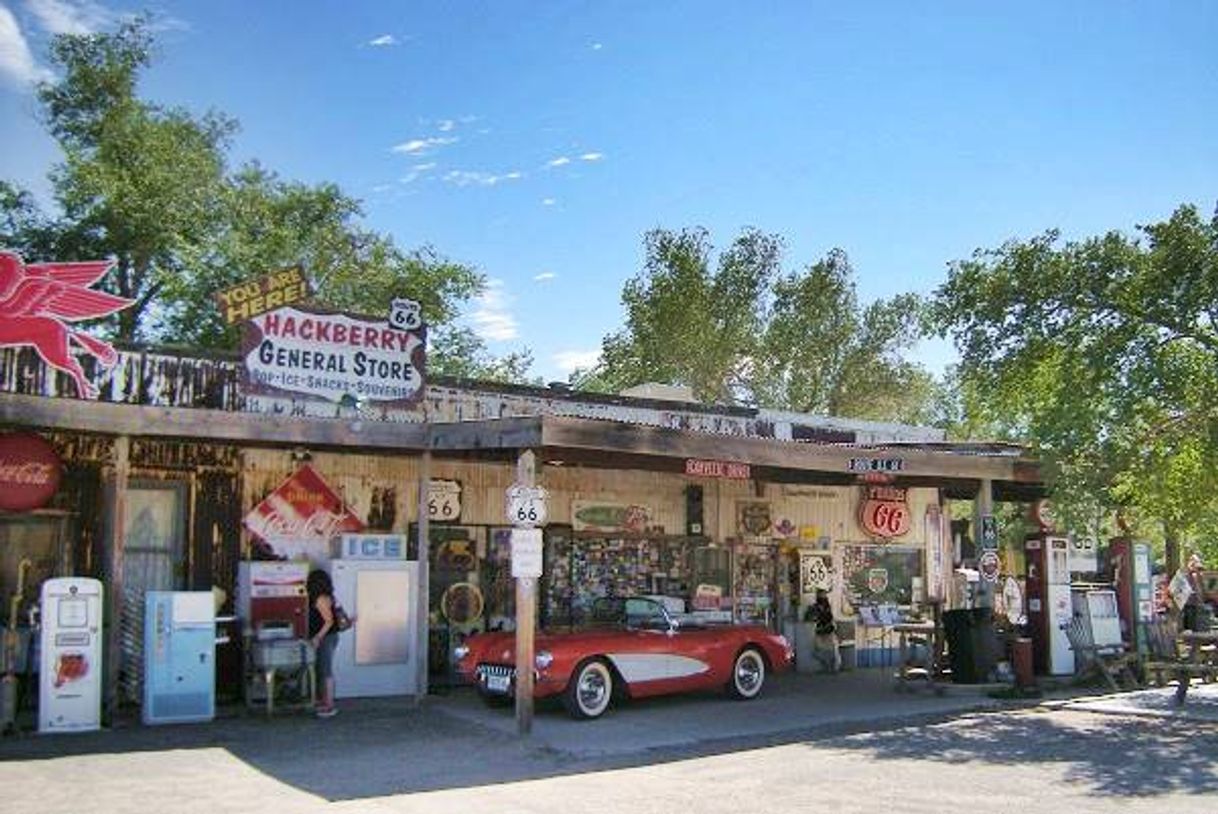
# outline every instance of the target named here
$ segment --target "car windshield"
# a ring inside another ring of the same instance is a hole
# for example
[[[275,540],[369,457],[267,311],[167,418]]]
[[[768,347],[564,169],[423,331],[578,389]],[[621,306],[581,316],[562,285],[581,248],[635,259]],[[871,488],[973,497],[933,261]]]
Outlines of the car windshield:
[[[639,597],[602,597],[594,601],[586,617],[587,625],[593,627],[622,627],[656,629],[666,629],[668,625],[668,618],[662,606],[653,599]]]

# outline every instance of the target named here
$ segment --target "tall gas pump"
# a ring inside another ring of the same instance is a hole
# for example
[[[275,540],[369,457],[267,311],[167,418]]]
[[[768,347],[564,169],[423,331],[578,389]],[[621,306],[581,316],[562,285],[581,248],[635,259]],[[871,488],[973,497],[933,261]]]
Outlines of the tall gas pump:
[[[1071,620],[1072,612],[1069,561],[1069,541],[1067,537],[1044,532],[1027,536],[1025,540],[1026,584],[1028,625],[1033,643],[1033,662],[1036,673],[1050,675],[1068,675],[1074,673],[1074,657],[1066,634],[1061,626]]]
[[[1150,548],[1147,544],[1134,542],[1128,536],[1113,537],[1109,542],[1108,557],[1108,567],[1116,592],[1123,639],[1140,653],[1148,649],[1147,625],[1153,621],[1153,595]]]

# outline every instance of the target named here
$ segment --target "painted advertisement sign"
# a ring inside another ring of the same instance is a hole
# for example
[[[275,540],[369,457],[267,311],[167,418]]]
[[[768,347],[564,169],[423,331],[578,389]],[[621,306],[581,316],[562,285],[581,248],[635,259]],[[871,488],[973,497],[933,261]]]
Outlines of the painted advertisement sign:
[[[129,307],[133,300],[90,289],[113,265],[111,261],[49,263],[25,265],[17,254],[0,251],[0,347],[32,346],[46,364],[71,376],[80,398],[94,399],[98,390],[89,380],[73,352],[78,348],[95,357],[103,367],[111,367],[118,359],[113,346],[72,326],[73,322],[107,316]]]
[[[44,507],[58,489],[62,475],[62,462],[49,443],[36,434],[21,432],[0,435],[0,510],[20,512]]]
[[[271,546],[275,554],[286,557],[304,556],[316,559],[318,551],[327,552],[331,538],[343,533],[364,531],[365,525],[311,466],[304,464],[246,515],[243,523],[253,535]]]
[[[232,325],[305,299],[310,295],[309,288],[303,269],[297,266],[284,269],[254,280],[246,281],[216,294],[216,301],[226,324]]]
[[[294,306],[283,307],[258,316],[243,324],[243,382],[247,392],[272,394],[288,392],[335,401],[346,399],[407,405],[420,401],[423,395],[425,370],[425,327],[406,329],[395,326],[413,323],[410,312],[403,316],[396,313],[400,309],[417,312],[417,304],[395,299],[395,312],[384,320]]]

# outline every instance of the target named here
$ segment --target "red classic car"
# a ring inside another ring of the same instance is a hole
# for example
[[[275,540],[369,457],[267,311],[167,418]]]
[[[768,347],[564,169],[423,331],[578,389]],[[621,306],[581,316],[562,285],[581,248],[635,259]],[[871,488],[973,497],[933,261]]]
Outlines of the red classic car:
[[[694,617],[672,616],[661,602],[643,597],[598,599],[591,609],[587,626],[568,632],[542,632],[535,638],[535,698],[558,696],[573,717],[584,719],[602,716],[614,698],[631,698],[723,687],[732,697],[744,700],[755,698],[762,690],[767,671],[781,672],[790,666],[794,653],[786,639],[758,625],[700,624]],[[459,677],[475,686],[484,699],[493,702],[515,696],[515,638],[513,632],[475,634],[453,651]]]

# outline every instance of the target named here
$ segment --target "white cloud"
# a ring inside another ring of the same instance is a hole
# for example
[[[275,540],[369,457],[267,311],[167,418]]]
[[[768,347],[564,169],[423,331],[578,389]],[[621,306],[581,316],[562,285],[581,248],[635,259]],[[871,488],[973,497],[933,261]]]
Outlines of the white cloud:
[[[591,50],[598,51],[603,49],[603,44],[599,42],[595,42],[590,45]]]
[[[559,167],[571,163],[571,159],[565,156],[561,156],[547,162],[547,167]]]
[[[568,350],[555,353],[551,358],[558,369],[569,374],[577,369],[588,369],[593,367],[600,361],[600,350],[585,351],[581,350]]]
[[[486,290],[476,299],[479,308],[471,315],[475,333],[485,341],[508,341],[518,337],[518,325],[510,310],[510,297],[504,290],[503,280],[493,279],[488,282]]]
[[[551,280],[557,277],[556,273],[552,272],[543,272],[534,276],[532,280],[540,282]]]
[[[541,200],[542,206],[554,206],[557,202],[555,198],[548,197]]]
[[[381,47],[394,46],[399,44],[398,40],[391,34],[384,34],[373,39],[368,42],[368,45],[374,47]]]
[[[591,152],[580,155],[580,160],[588,162],[594,162],[602,160],[604,158],[604,154],[600,152]]]
[[[395,145],[390,149],[394,152],[417,156],[424,154],[434,148],[454,143],[459,140],[455,137],[431,137],[429,138],[414,139]]]
[[[26,5],[43,27],[51,34],[63,34],[84,35],[93,34],[112,26],[125,17],[123,13],[110,10],[90,0],[27,0]]]
[[[5,6],[0,6],[0,77],[4,77],[19,86],[28,86],[38,81],[52,79],[51,73],[35,63],[33,55],[14,15]]]
[[[438,166],[437,162],[432,161],[413,165],[411,169],[418,172],[425,172],[434,169]]]
[[[448,132],[453,130],[456,125],[456,121],[449,119],[441,120],[437,123],[437,128],[442,132]]]
[[[499,175],[488,173],[472,171],[452,170],[444,175],[443,180],[458,187],[462,187],[474,185],[481,186],[494,186],[504,181],[519,180],[525,176],[521,171],[513,171]]]

